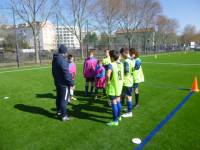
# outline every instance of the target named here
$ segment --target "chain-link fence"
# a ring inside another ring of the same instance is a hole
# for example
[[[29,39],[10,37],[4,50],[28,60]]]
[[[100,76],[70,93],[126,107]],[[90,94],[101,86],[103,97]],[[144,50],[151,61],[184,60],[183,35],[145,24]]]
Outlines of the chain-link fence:
[[[24,52],[20,49],[18,49],[18,57],[17,59],[17,54],[14,48],[12,51],[6,51],[2,49],[0,51],[0,67],[15,66],[17,66],[18,61],[19,62],[19,66],[30,65],[35,64],[35,52]],[[161,47],[148,47],[147,46],[146,51],[139,50],[142,55],[149,54],[161,53],[172,52],[182,51],[186,50],[182,47],[180,46],[173,46],[163,47],[159,46]],[[57,52],[57,50],[53,50],[49,51],[45,50],[41,50],[40,52],[39,50],[39,64],[51,64],[53,54]],[[72,54],[74,57],[76,62],[83,62],[82,53],[80,49],[70,49],[68,53]],[[104,57],[104,50],[105,46],[99,45],[93,45],[94,48],[96,48],[95,56],[99,59],[103,57]],[[116,44],[111,46],[111,49],[115,49],[118,50],[121,48],[127,46],[122,44],[116,43]],[[83,50],[83,56],[86,57],[88,56],[88,52],[86,47],[84,47]]]
[[[36,64],[36,56],[34,46],[32,34],[30,28],[29,30],[23,26],[16,32],[16,30],[13,25],[0,25],[0,67],[15,66],[20,66]],[[124,37],[114,37],[112,42],[111,42],[109,47],[108,42],[100,40],[95,43],[83,43],[83,52],[79,49],[75,48],[69,48],[69,53],[74,56],[76,62],[82,62],[84,58],[88,56],[88,48],[92,47],[97,49],[95,55],[98,59],[104,57],[104,49],[107,48],[118,50],[123,47],[131,47],[135,48],[140,51],[142,55],[146,54],[150,54],[168,52],[173,52],[187,49],[179,45],[165,45],[159,44],[152,46],[153,41],[149,40],[145,41],[145,46],[142,38],[138,38],[142,35],[138,35],[137,37],[128,44]],[[50,64],[52,60],[53,54],[57,52],[56,48],[56,39],[52,40],[48,37],[44,38],[44,37],[37,41],[36,49],[38,50],[39,60],[37,64]],[[45,43],[47,47],[52,47],[45,50]],[[26,30],[26,35],[23,34]],[[49,42],[48,44],[44,42]],[[151,39],[153,38],[148,38]]]

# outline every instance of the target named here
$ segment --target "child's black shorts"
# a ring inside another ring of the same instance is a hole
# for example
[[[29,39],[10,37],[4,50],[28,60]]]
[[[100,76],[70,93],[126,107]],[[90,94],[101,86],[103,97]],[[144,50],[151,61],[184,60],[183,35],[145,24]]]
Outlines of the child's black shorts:
[[[132,96],[133,91],[133,87],[125,87],[124,85],[123,90],[123,94],[127,96]]]
[[[139,83],[134,83],[133,85],[133,89],[135,89],[139,87]]]
[[[95,82],[95,77],[89,77],[91,78],[86,78],[86,82]]]

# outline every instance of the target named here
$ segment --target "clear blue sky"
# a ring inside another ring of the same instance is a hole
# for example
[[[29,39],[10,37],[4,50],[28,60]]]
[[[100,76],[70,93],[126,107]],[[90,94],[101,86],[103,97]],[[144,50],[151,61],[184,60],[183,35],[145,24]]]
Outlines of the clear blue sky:
[[[164,14],[170,18],[172,18],[177,19],[180,25],[180,30],[182,30],[183,29],[185,25],[192,24],[196,26],[198,31],[200,31],[200,0],[160,0],[162,8],[163,8],[163,14]]]
[[[162,8],[163,8],[163,14],[171,18],[178,20],[178,21],[180,25],[180,30],[181,32],[185,25],[192,24],[196,26],[198,31],[200,31],[200,0],[160,0]],[[7,7],[6,4],[7,2],[8,4],[8,0],[0,0],[0,8],[3,7]],[[4,16],[7,12],[0,10],[0,13],[1,15],[3,11]],[[7,19],[10,20],[12,19]]]

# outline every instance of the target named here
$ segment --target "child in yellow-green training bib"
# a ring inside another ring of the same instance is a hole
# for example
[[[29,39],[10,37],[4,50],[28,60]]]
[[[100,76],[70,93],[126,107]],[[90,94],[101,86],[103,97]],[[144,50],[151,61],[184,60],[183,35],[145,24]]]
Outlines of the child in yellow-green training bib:
[[[111,50],[109,53],[111,60],[111,64],[109,64],[107,74],[107,81],[108,91],[107,91],[109,96],[112,103],[112,107],[113,121],[106,124],[109,126],[118,126],[118,124],[121,119],[120,114],[121,116],[121,105],[120,98],[122,91],[123,86],[124,72],[123,74],[124,70],[123,64],[119,61],[119,52],[115,50]]]
[[[122,60],[124,67],[124,80],[123,85],[122,98],[122,102],[126,100],[127,108],[127,112],[121,116],[124,118],[128,118],[133,116],[132,110],[133,106],[132,101],[133,85],[133,70],[135,65],[135,61],[131,59],[130,55],[129,54],[129,49],[127,48],[121,48],[120,51],[120,53],[123,59]]]
[[[138,108],[139,106],[139,83],[144,82],[144,76],[141,64],[142,64],[142,62],[140,58],[139,57],[139,52],[133,48],[131,48],[129,52],[130,52],[130,54],[131,58],[135,60],[135,64],[133,72],[133,87],[135,95],[135,108]]]
[[[105,49],[104,51],[105,57],[103,59],[103,65],[105,69],[107,75],[108,67],[111,63],[111,61],[109,53],[109,49]],[[111,106],[111,102],[108,98],[108,106]],[[107,97],[108,90],[107,86],[108,87],[106,84],[106,95]]]

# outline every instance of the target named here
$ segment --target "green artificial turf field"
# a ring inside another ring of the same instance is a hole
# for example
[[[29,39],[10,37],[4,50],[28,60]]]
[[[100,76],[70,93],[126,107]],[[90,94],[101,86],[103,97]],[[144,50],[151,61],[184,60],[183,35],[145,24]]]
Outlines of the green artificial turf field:
[[[93,150],[131,150],[137,146],[131,142],[131,138],[139,138],[144,139],[167,115],[171,111],[180,103],[189,92],[187,89],[191,87],[194,75],[200,79],[200,53],[194,52],[190,53],[178,53],[164,54],[158,55],[156,59],[152,56],[142,57],[143,61],[143,68],[146,81],[141,86],[141,106],[137,109],[133,109],[134,117],[132,118],[123,119],[120,123],[118,127],[109,127],[104,124],[112,119],[111,108],[106,106],[106,99],[94,101],[92,98],[84,96],[84,81],[82,75],[82,65],[78,65],[78,76],[76,82],[76,93],[78,100],[70,103],[68,109],[70,115],[75,118],[69,122],[61,122],[55,116],[55,91],[50,68],[30,69],[24,69],[17,71],[10,69],[6,69],[0,70],[0,150]],[[195,92],[189,100],[177,113],[153,138],[144,148],[148,150],[196,150],[200,149],[200,108],[200,94]],[[10,97],[5,100],[4,97]]]

